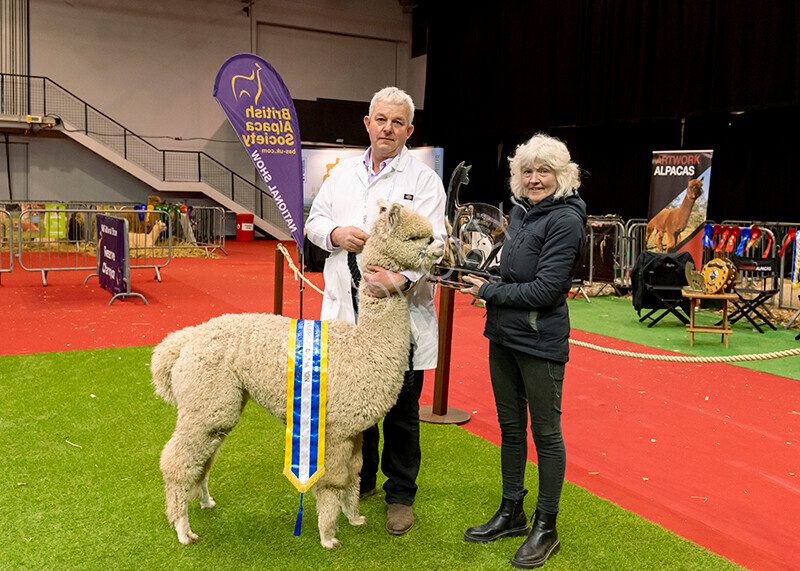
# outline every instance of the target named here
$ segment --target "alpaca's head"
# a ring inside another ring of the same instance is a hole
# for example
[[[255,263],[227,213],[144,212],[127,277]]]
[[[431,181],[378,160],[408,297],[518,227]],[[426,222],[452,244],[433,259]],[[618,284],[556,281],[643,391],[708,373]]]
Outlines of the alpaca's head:
[[[431,223],[423,216],[410,210],[395,202],[390,206],[384,208],[373,226],[363,251],[361,261],[362,268],[373,264],[397,272],[405,270],[429,271],[432,266],[444,254],[444,246],[442,242],[434,239]]]
[[[698,179],[691,179],[688,184],[687,194],[691,199],[696,200],[701,195],[703,191],[702,187],[703,181]]]

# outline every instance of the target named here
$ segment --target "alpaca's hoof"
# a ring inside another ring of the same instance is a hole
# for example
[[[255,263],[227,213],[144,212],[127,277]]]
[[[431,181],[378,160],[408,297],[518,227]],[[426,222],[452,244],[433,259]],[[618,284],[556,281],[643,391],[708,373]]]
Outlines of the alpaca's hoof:
[[[321,545],[326,548],[330,549],[334,549],[340,547],[341,544],[339,540],[334,537],[328,540],[323,539],[322,541],[321,539]]]
[[[355,518],[350,520],[349,519],[350,524],[354,526],[359,526],[366,525],[368,519],[364,516],[359,516]]]
[[[207,499],[201,499],[200,501],[200,505],[202,509],[212,508],[216,506],[216,503],[213,498],[209,496]]]
[[[200,538],[190,529],[188,518],[187,516],[183,516],[176,521],[174,525],[175,530],[180,543],[185,544],[189,544],[197,542]]]
[[[178,536],[180,543],[185,544],[192,544],[198,542],[200,538],[198,535],[190,531],[183,535]]]

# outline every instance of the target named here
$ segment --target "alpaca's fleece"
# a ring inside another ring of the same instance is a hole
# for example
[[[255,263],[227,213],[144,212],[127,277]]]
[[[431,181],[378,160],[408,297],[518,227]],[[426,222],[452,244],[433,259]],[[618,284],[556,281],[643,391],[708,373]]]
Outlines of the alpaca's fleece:
[[[654,237],[654,245],[660,251],[674,251],[680,239],[681,233],[686,229],[691,213],[696,201],[703,193],[702,185],[704,181],[697,179],[693,179],[689,181],[686,194],[680,206],[674,209],[662,209],[646,225],[645,246],[653,233]],[[661,238],[666,238],[666,250]]]
[[[168,517],[183,544],[198,540],[189,527],[187,501],[198,494],[203,508],[216,505],[207,490],[208,473],[222,441],[238,422],[248,398],[255,401],[285,422],[290,317],[262,314],[228,314],[213,319],[203,324],[171,333],[155,348],[150,366],[156,393],[179,409],[176,430],[161,454],[161,468],[164,475]],[[385,299],[360,295],[358,326],[340,321],[329,321],[325,473],[312,488],[316,498],[321,542],[326,548],[340,545],[334,536],[340,508],[353,526],[366,523],[358,513],[359,474],[361,467],[361,433],[382,418],[397,401],[409,355],[410,325],[407,304],[403,295],[396,292]],[[442,243],[433,240],[431,224],[423,217],[395,203],[379,216],[362,253],[362,265],[378,265],[393,270],[426,270],[444,253]]]
[[[129,248],[134,249],[141,249],[154,247],[161,234],[167,227],[166,223],[159,219],[155,223],[153,227],[149,233],[128,232],[129,242]]]

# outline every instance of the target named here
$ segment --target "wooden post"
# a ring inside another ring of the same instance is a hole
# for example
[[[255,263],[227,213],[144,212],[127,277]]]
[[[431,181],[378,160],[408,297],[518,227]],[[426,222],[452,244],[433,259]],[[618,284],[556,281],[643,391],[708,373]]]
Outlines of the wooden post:
[[[276,315],[282,315],[283,295],[284,260],[284,256],[281,250],[276,247],[275,254],[274,279],[274,294],[273,313]]]
[[[441,424],[463,424],[470,420],[470,413],[457,409],[448,407],[448,401],[450,366],[453,316],[455,292],[454,288],[439,285],[440,299],[438,322],[439,330],[438,353],[438,361],[435,373],[435,380],[433,405],[420,407],[420,420],[425,422]]]

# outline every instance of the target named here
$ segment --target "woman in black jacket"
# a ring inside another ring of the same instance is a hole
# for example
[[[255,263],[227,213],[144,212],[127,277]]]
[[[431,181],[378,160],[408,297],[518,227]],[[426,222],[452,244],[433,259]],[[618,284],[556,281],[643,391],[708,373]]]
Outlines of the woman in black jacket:
[[[511,178],[510,184],[516,206],[512,209],[500,261],[500,274],[502,281],[491,283],[477,276],[465,276],[464,281],[472,285],[459,290],[486,301],[487,319],[484,334],[490,341],[489,358],[491,378],[501,432],[501,468],[503,483],[503,497],[500,509],[486,524],[468,528],[464,540],[478,543],[492,541],[502,537],[529,535],[510,562],[516,568],[534,568],[542,566],[561,547],[555,525],[565,473],[566,455],[561,429],[561,403],[565,364],[568,360],[570,327],[567,300],[575,267],[580,258],[586,239],[586,205],[578,195],[579,171],[563,141],[538,133],[517,149],[513,157],[509,158]],[[539,465],[539,487],[536,508],[530,533],[523,507],[525,466],[527,459],[527,430],[528,412]]]

